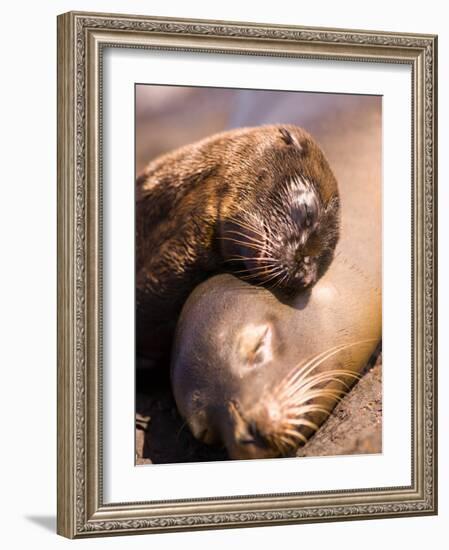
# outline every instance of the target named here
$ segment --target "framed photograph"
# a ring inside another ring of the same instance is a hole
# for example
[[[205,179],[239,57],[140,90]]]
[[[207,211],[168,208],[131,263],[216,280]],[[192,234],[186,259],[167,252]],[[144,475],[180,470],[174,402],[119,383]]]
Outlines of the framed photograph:
[[[436,369],[436,144],[437,36],[427,35],[329,29],[72,12],[58,17],[58,533],[71,538],[111,535],[435,514],[437,510]]]

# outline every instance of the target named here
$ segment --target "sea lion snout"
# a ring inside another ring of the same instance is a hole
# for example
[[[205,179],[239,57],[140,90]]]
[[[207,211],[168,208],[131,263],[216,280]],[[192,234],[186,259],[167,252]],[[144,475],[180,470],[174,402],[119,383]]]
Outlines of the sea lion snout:
[[[272,448],[266,439],[263,431],[258,423],[247,419],[239,402],[235,400],[231,400],[227,407],[230,420],[224,425],[223,440],[228,451],[230,458],[235,460],[240,459],[267,458],[277,457],[278,452]]]
[[[290,295],[313,286],[318,281],[318,264],[316,258],[309,256],[300,257],[299,253],[293,261],[295,264],[291,269],[285,271],[292,273],[289,277],[285,278],[282,289],[285,293]]]
[[[220,250],[230,270],[242,279],[254,284],[278,288],[287,292],[300,290],[313,285],[326,270],[331,260],[339,235],[339,203],[338,192],[336,188],[331,199],[325,202],[319,190],[322,186],[320,181],[314,181],[301,173],[301,169],[298,165],[294,173],[287,172],[273,179],[271,187],[260,199],[257,205],[247,203],[244,194],[237,214],[228,217],[219,224]]]
[[[306,288],[313,285],[317,281],[318,273],[318,269],[316,263],[311,264],[305,264],[301,265],[299,269],[295,275],[295,279],[297,283],[300,288]]]

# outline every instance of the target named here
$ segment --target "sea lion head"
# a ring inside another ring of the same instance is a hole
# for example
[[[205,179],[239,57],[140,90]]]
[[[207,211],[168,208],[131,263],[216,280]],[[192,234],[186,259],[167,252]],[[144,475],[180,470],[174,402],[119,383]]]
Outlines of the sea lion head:
[[[254,128],[248,135],[248,143],[241,139],[243,145],[233,151],[230,167],[229,177],[240,182],[238,208],[224,218],[221,234],[224,256],[237,266],[234,272],[250,282],[293,292],[313,285],[330,265],[339,235],[339,222],[340,206],[337,182],[321,149],[312,137],[301,128],[291,125]]]
[[[172,357],[171,382],[178,409],[196,438],[208,444],[224,444],[231,459],[262,458],[294,455],[298,447],[302,445],[329,413],[332,406],[355,376],[340,366],[338,373],[324,362],[339,350],[339,346],[298,363],[298,351],[302,343],[291,332],[292,323],[283,318],[284,312],[276,312],[276,305],[283,308],[268,290],[251,286],[228,275],[219,275],[198,286],[188,300],[179,320]]]

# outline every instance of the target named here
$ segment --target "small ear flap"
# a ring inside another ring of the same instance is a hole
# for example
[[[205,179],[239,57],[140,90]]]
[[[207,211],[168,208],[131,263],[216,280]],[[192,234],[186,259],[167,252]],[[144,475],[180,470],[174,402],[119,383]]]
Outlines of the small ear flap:
[[[303,148],[299,142],[297,140],[285,127],[280,127],[279,130],[282,140],[288,145],[292,145],[296,146],[301,152]]]
[[[293,139],[291,135],[288,131],[287,129],[282,127],[282,128],[279,129],[280,135],[281,133],[282,138],[287,145],[289,145],[293,144]]]

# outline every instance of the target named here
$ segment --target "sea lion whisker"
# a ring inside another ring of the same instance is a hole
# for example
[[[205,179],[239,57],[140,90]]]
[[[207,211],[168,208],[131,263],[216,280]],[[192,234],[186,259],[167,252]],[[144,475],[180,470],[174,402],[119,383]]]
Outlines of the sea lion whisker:
[[[262,246],[257,246],[251,243],[246,243],[242,241],[231,238],[226,237],[222,237],[221,240],[226,240],[231,242],[235,244],[246,248],[250,251],[256,251],[254,252],[260,256],[253,257],[249,257],[249,260],[254,260],[258,258],[259,257],[264,257],[269,258],[272,256],[265,255],[266,251],[264,247]],[[236,256],[231,256],[234,257]]]
[[[319,353],[309,357],[298,363],[296,367],[290,371],[284,379],[279,383],[278,388],[282,388],[286,385],[292,383],[298,377],[309,367],[314,366],[309,370],[313,370],[317,361],[329,353],[333,351],[338,351],[346,346],[346,344],[338,344]],[[308,370],[306,374],[309,372]]]
[[[272,270],[276,268],[277,268],[277,266],[268,264],[269,265],[264,265],[252,268],[249,268],[238,270],[233,271],[233,274],[244,274],[246,273],[250,275],[251,274],[256,274],[260,275],[268,272],[266,271],[268,270]]]
[[[279,266],[278,266],[274,264],[273,265],[267,264],[269,265],[256,266],[253,268],[248,268],[244,270],[240,270],[238,271],[236,272],[242,273],[256,274],[256,276],[263,275],[265,274],[268,275],[275,271],[279,271],[280,270]]]
[[[264,277],[264,274],[267,274],[265,270],[260,270],[251,274],[241,276],[240,278],[243,280],[248,280],[256,278],[256,279],[260,279],[261,282],[265,284],[265,283],[273,278],[278,276],[279,273],[277,269],[276,269],[272,277]],[[271,271],[267,273],[270,275]]]
[[[267,270],[263,268],[259,268],[261,269],[252,269],[240,270],[236,272],[233,271],[234,274],[239,273],[237,274],[242,274],[241,279],[245,280],[255,278],[260,278],[265,274],[267,274]],[[269,266],[270,272],[269,270],[268,275],[275,268],[271,266]]]
[[[215,237],[219,240],[226,240],[237,243],[241,244],[244,246],[250,247],[250,245],[256,246],[263,247],[263,243],[258,239],[251,239],[248,243],[247,236],[242,233],[234,231],[228,231],[228,234],[233,234],[246,240],[240,240],[233,236],[229,236],[225,235]],[[262,234],[260,238],[263,238]]]
[[[343,386],[349,391],[352,387],[344,381],[341,377],[347,377],[351,378],[355,380],[359,380],[362,378],[359,374],[348,371],[340,371],[337,370],[333,371],[327,371],[326,373],[322,373],[323,377],[322,381],[334,381],[341,384]],[[324,376],[325,374],[330,376],[328,378]],[[340,376],[333,376],[333,374],[338,375]]]
[[[335,402],[333,406],[338,403],[344,398],[347,393],[342,390],[340,391],[324,391],[326,392],[320,391],[315,391],[316,395],[313,395],[306,400],[309,401],[313,399],[319,399],[323,398],[327,399],[331,399]]]
[[[288,428],[284,428],[283,432],[281,433],[286,434],[295,437],[295,439],[298,439],[305,443],[307,442],[307,439],[301,432],[293,430]]]
[[[285,454],[289,449],[297,447],[296,446],[296,440],[295,442],[296,437],[293,439],[283,434],[285,433],[283,430],[282,434],[276,434],[274,438],[272,439],[272,443],[275,443],[275,445],[281,452],[281,454]],[[277,444],[279,442],[285,444],[283,445],[282,445],[280,450]],[[293,433],[288,435],[297,435],[292,432]]]
[[[288,452],[290,448],[291,450],[294,446],[294,442],[290,443],[289,441],[281,446],[277,445],[275,445],[275,447],[278,451],[279,452],[279,456],[285,456]]]
[[[252,244],[264,246],[266,244],[263,242],[265,238],[264,234],[260,233],[257,234],[257,237],[250,236],[238,231],[231,230],[227,232],[229,233],[228,234],[236,235],[240,238],[243,238],[248,241],[247,244],[253,243]]]
[[[282,266],[275,264],[272,266],[271,267],[272,269],[278,272],[278,274],[281,274],[283,271]]]
[[[251,232],[268,242],[275,247],[278,245],[274,241],[271,234],[266,230],[259,227],[246,225],[241,223],[235,222],[242,229],[246,229]],[[257,242],[257,239],[253,236],[244,234],[232,229],[227,232],[238,234],[245,237]]]
[[[282,273],[282,270],[278,269],[280,270],[276,270],[276,272],[271,276],[267,278],[268,277],[263,278],[263,281],[264,285],[270,281],[274,279],[276,280],[279,276],[280,273]]]
[[[261,277],[265,281],[271,278],[263,277],[264,275],[268,276],[274,273],[277,275],[282,271],[280,267],[276,265],[270,265],[266,266],[259,266],[249,270],[251,274],[240,278],[246,278]]]
[[[284,273],[281,278],[268,288],[276,288],[282,285],[288,278],[288,274],[286,273]]]
[[[255,285],[261,285],[266,286],[266,282],[278,276],[277,272],[274,276],[267,279],[263,276],[263,273],[257,273],[255,274],[242,275],[240,278],[245,281],[249,281],[253,283]]]
[[[310,404],[312,405],[302,405],[297,407],[295,406],[289,406],[285,415],[288,419],[291,416],[296,417],[304,414],[316,412],[320,412],[324,414],[330,414],[331,410],[321,406]]]
[[[298,393],[302,393],[320,384],[333,381],[339,383],[349,391],[350,386],[340,378],[346,376],[360,381],[361,376],[348,370],[342,371],[333,368],[333,370],[311,375],[305,379],[300,379],[291,384],[287,385],[283,390],[276,395],[277,399],[280,399],[288,401],[295,398]],[[339,377],[333,376],[338,375]]]
[[[282,268],[281,267],[277,265],[273,265],[263,271],[266,275],[268,275],[272,272],[276,272],[279,274],[282,270]]]
[[[233,230],[229,230],[228,232],[229,234],[233,234],[243,238],[246,239],[250,240],[253,243],[257,244],[261,244],[259,239],[256,238],[238,231]],[[262,238],[264,238],[264,234],[260,233],[258,235]]]
[[[287,400],[298,393],[298,392],[302,387],[308,381],[311,376],[311,372],[318,367],[320,363],[317,363],[306,369],[305,376],[298,377],[287,381],[283,384],[280,384],[273,392],[277,399]],[[319,383],[317,381],[315,385]],[[302,369],[301,375],[303,371]]]
[[[316,431],[318,430],[319,426],[315,423],[311,421],[304,418],[297,418],[293,419],[289,419],[288,424],[294,426],[305,426],[313,429]]]
[[[315,385],[301,392],[297,392],[296,396],[293,396],[287,401],[291,404],[299,405],[302,402],[306,402],[310,400],[311,395],[314,397],[318,395],[318,394],[322,395],[326,394],[331,395],[340,395],[346,391],[339,388],[330,388],[326,387],[320,388]]]
[[[279,279],[274,279],[274,281],[269,285],[265,285],[268,289],[272,290],[278,287],[279,287],[280,283]]]
[[[240,227],[243,227],[251,230],[255,230],[257,233],[261,233],[260,225],[260,221],[257,217],[253,216],[249,217],[247,212],[244,213],[245,218],[238,219],[230,215],[227,215],[227,220],[231,222]]]
[[[282,277],[273,285],[272,284],[272,288],[276,288],[282,285],[288,278],[288,274],[286,273],[284,273]]]
[[[304,379],[313,370],[325,361],[338,353],[353,346],[375,341],[375,339],[367,339],[345,344],[341,344],[324,351],[308,360],[299,364],[297,368],[286,376],[284,380],[282,380],[278,386],[278,391],[282,391],[291,384],[298,379]]]
[[[245,260],[254,261],[254,257],[240,255],[236,255],[224,261],[226,262],[235,261],[240,261]],[[266,257],[264,258],[257,258],[256,262],[263,262],[270,263],[274,265],[278,263],[272,258],[270,257]]]
[[[300,406],[306,403],[312,399],[320,397],[329,397],[335,399],[341,399],[341,395],[344,393],[341,389],[340,391],[336,390],[327,390],[321,389],[323,390],[310,390],[306,393],[300,396],[295,403],[296,406]]]
[[[287,451],[289,447],[288,447],[287,443],[284,443],[278,440],[274,440],[272,441],[268,441],[268,442],[270,446],[271,447],[276,450],[279,456],[284,456]]]
[[[313,387],[321,383],[334,381],[343,385],[349,390],[350,386],[343,381],[342,379],[335,376],[336,374],[349,377],[356,379],[360,379],[360,375],[355,374],[350,371],[340,371],[334,368],[333,370],[313,375],[305,380],[299,380],[294,384],[288,387],[288,390],[283,395],[288,398],[298,392],[303,391],[307,391],[308,388]]]
[[[298,393],[301,395],[317,387],[324,382],[331,382],[333,381],[341,383],[341,381],[334,377],[332,378],[327,378],[315,381],[308,384],[295,389],[296,390],[282,397],[288,401],[295,402],[295,397]],[[349,386],[345,384],[345,390],[349,392]]]
[[[243,222],[232,217],[228,217],[229,220],[234,222],[236,225],[253,232],[257,235],[263,237],[274,246],[276,246],[276,244],[271,238],[267,231],[262,229],[260,226],[260,220],[253,214],[254,219],[256,223],[253,222],[247,219]],[[233,232],[232,230],[229,232]]]
[[[217,239],[222,240],[226,240],[245,247],[248,248],[256,250],[262,253],[266,250],[265,249],[260,243],[257,245],[253,243],[250,243],[238,240],[234,238],[228,237],[217,237]]]
[[[238,229],[242,230],[246,230],[255,235],[249,235],[245,234],[245,238],[250,238],[253,240],[258,240],[254,237],[257,236],[263,238],[266,236],[266,232],[260,227],[241,223],[234,222]],[[232,229],[227,232],[231,233],[241,233],[235,229]]]

